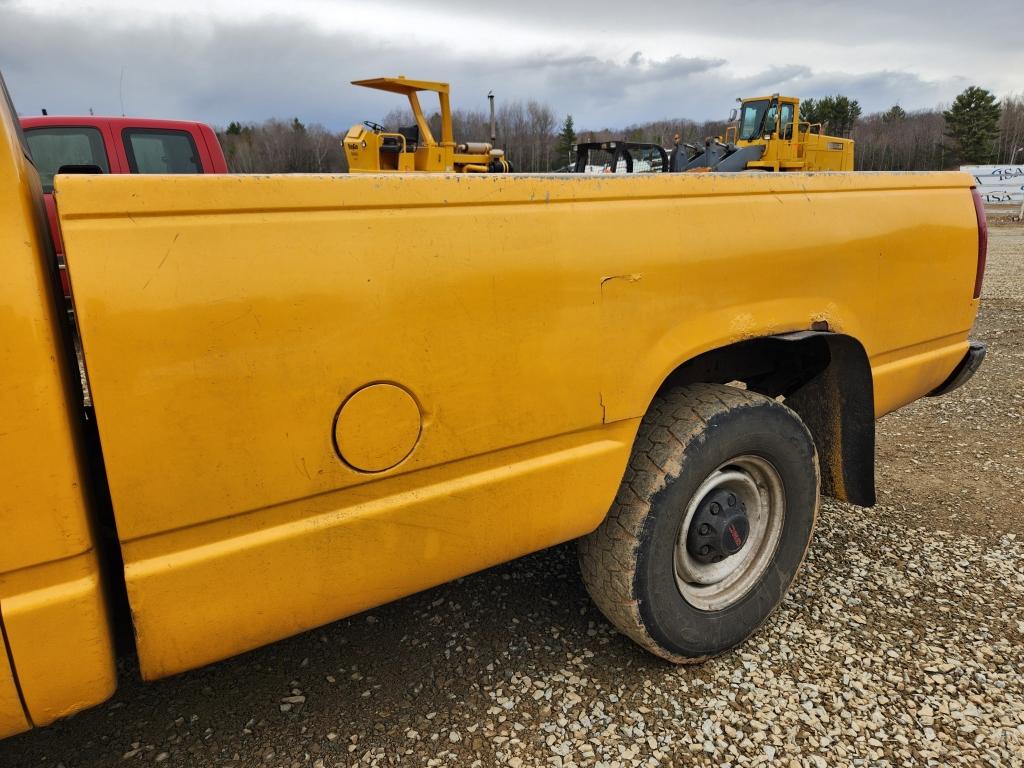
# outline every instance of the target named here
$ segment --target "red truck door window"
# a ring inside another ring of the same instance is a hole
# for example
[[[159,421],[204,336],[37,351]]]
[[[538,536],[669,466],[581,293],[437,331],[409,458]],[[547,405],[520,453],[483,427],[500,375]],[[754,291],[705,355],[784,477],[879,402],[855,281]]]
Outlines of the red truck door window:
[[[66,165],[94,165],[99,167],[103,173],[110,173],[110,168],[102,135],[98,128],[82,126],[80,127],[46,127],[30,128],[24,131],[30,149],[33,161],[39,173],[44,193],[52,193],[54,176],[60,167]]]
[[[122,133],[126,153],[131,173],[151,174],[178,174],[203,173],[202,159],[192,136],[186,131],[158,129],[126,128]]]

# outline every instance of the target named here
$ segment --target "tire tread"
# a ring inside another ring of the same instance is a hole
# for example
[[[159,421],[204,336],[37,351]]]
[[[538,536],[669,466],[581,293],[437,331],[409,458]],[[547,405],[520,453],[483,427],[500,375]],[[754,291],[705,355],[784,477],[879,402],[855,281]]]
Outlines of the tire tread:
[[[597,529],[579,540],[578,549],[582,577],[589,594],[603,614],[618,630],[655,655],[675,663],[698,663],[708,657],[682,656],[662,647],[649,633],[643,622],[635,586],[640,543],[655,494],[680,474],[685,450],[692,442],[704,439],[708,426],[715,417],[728,411],[765,404],[765,396],[731,386],[697,383],[665,390],[657,394],[641,423],[619,491],[606,518]]]

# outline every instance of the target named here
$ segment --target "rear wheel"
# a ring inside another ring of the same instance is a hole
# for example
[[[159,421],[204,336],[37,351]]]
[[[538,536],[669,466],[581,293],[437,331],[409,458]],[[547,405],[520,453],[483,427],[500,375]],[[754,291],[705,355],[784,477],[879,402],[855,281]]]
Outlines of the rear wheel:
[[[810,541],[818,507],[819,481],[817,459],[811,435],[795,413],[781,403],[754,393],[723,385],[695,384],[660,393],[643,419],[620,490],[607,518],[598,529],[579,541],[581,570],[588,590],[597,605],[617,628],[656,655],[678,663],[698,661],[735,647],[759,627],[779,603],[795,577]]]

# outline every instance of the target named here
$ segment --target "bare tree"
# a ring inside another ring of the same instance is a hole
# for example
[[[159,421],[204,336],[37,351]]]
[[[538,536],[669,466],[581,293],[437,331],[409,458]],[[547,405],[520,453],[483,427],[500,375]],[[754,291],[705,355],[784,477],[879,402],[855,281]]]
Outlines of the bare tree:
[[[1000,124],[1000,132],[997,147],[997,162],[1004,164],[1024,164],[1024,94],[1008,96],[1002,99],[1002,110]]]
[[[259,124],[232,123],[218,135],[231,171],[246,173],[338,172],[347,170],[341,143],[343,137],[318,124],[306,126],[296,118],[289,122],[271,119]]]
[[[945,122],[940,111],[936,109],[905,113],[899,120],[887,119],[888,113],[872,114],[859,120],[853,132],[855,143],[855,162],[857,170],[910,171],[944,169],[955,167],[957,161],[944,142]]]

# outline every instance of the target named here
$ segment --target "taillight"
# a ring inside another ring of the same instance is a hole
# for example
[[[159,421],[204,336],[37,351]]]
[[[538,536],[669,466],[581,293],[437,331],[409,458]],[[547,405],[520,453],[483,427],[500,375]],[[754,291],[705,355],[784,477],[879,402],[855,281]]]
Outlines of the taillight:
[[[973,294],[973,298],[980,298],[987,257],[988,233],[987,220],[983,202],[977,188],[972,186],[971,190],[976,214],[978,230],[978,251],[976,275]]]

